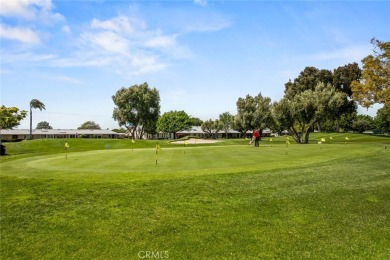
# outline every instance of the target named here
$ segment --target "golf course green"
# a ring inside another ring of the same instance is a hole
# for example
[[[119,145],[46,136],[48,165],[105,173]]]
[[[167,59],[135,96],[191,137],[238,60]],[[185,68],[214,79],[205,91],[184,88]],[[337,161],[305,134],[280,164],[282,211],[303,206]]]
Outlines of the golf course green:
[[[44,259],[48,258],[65,259],[125,259],[160,258],[182,259],[227,258],[236,259],[315,258],[333,259],[356,258],[386,259],[390,253],[390,150],[390,138],[361,135],[345,134],[319,134],[312,134],[310,145],[286,144],[286,137],[264,138],[259,148],[248,145],[247,140],[219,140],[217,144],[175,145],[167,141],[158,141],[160,149],[156,149],[156,141],[138,141],[134,144],[127,140],[37,140],[6,144],[8,155],[1,158],[1,228],[0,259]],[[69,143],[69,150],[63,147],[65,141]],[[323,137],[327,141],[318,143]]]

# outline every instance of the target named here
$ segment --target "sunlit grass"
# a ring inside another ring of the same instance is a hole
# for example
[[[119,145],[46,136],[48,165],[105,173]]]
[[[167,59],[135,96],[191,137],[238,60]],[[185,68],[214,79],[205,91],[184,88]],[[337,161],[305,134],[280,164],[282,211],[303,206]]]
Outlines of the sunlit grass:
[[[264,138],[259,149],[249,146],[246,141],[229,141],[213,146],[171,146],[162,142],[162,149],[157,156],[158,162],[156,167],[155,142],[137,143],[139,147],[123,149],[125,144],[112,142],[109,149],[104,148],[104,140],[91,141],[91,147],[77,148],[78,142],[70,142],[71,149],[66,160],[64,151],[25,153],[21,150],[13,155],[13,147],[8,150],[11,154],[1,164],[1,227],[0,254],[2,259],[41,258],[70,259],[137,259],[140,251],[168,252],[169,258],[176,259],[221,258],[311,258],[318,259],[341,258],[386,259],[390,253],[390,153],[384,146],[389,143],[387,138],[374,138],[358,135],[350,136],[349,144],[344,144],[342,134],[338,143],[318,145],[316,140],[324,134],[314,134],[311,145],[290,145],[286,156],[285,137],[274,139],[272,148],[268,139]],[[64,140],[55,140],[60,150]]]

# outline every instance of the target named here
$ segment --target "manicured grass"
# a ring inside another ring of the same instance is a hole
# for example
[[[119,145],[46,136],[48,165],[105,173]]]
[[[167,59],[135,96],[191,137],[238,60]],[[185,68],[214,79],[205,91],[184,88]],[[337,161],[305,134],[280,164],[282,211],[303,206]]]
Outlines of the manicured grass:
[[[59,149],[51,148],[31,154],[6,145],[10,154],[1,163],[1,227],[0,254],[2,259],[28,258],[137,259],[146,250],[174,259],[223,258],[317,258],[330,259],[361,258],[386,259],[390,253],[390,148],[384,150],[384,145],[389,145],[389,139],[349,134],[349,144],[344,144],[344,135],[333,135],[334,143],[316,144],[325,134],[314,134],[312,144],[306,145],[291,144],[286,155],[284,137],[273,139],[273,146],[265,137],[259,149],[249,146],[246,141],[227,141],[211,146],[178,146],[160,141],[162,149],[157,156],[158,162],[156,167],[155,142],[136,142],[134,150],[124,141],[112,140],[109,149],[105,149],[106,140],[91,140],[90,146],[76,147],[86,141],[70,142],[71,148],[67,160],[61,147],[65,140],[56,140]],[[47,141],[48,146],[56,146]]]

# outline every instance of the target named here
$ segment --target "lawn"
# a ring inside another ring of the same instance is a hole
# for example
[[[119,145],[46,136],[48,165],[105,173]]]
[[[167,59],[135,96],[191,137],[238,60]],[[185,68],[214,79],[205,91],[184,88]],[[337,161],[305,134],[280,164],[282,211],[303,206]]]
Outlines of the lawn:
[[[138,141],[134,144],[127,140],[67,140],[71,147],[66,155],[63,148],[64,140],[38,140],[7,144],[8,156],[1,158],[1,223],[0,258],[5,259],[25,258],[86,259],[135,259],[146,256],[177,259],[222,258],[343,258],[360,258],[387,259],[390,251],[390,148],[384,149],[390,142],[390,138],[350,135],[346,144],[345,135],[313,134],[309,145],[290,144],[286,152],[285,137],[274,138],[272,143],[265,137],[258,148],[252,147],[244,140],[223,140],[215,145],[176,145],[160,140],[161,149],[156,156],[155,141]],[[321,145],[317,143],[323,136],[327,141]]]

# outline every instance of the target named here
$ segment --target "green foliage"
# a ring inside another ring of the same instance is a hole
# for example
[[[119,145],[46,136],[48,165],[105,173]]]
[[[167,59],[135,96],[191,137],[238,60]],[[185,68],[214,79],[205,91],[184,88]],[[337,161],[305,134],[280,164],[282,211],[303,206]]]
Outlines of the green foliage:
[[[373,55],[366,56],[362,61],[363,65],[362,80],[352,82],[353,98],[359,102],[363,107],[368,108],[376,103],[390,104],[390,42],[385,42],[377,40],[374,38],[370,41],[374,46]]]
[[[385,105],[384,107],[378,110],[374,122],[377,129],[388,133],[390,132],[390,105]]]
[[[176,134],[179,131],[185,130],[189,130],[192,126],[193,121],[191,117],[186,113],[183,111],[170,111],[165,113],[158,119],[157,124],[157,131],[160,132],[168,133],[172,133]]]
[[[116,94],[112,96],[113,101],[116,107],[114,108],[113,115],[114,120],[118,121],[119,126],[124,126],[131,132],[132,138],[141,138],[145,132],[152,134],[156,132],[156,125],[160,112],[160,98],[158,90],[155,88],[150,88],[146,82],[140,85],[134,85],[128,88],[122,88],[116,92]],[[138,130],[138,136],[135,135]]]
[[[352,130],[358,132],[358,133],[362,133],[366,131],[374,129],[373,128],[373,118],[367,115],[357,115],[356,119],[352,122]]]
[[[270,126],[273,120],[272,117],[272,105],[270,97],[262,97],[261,93],[254,97],[248,95],[244,98],[239,98],[236,103],[237,107],[237,114],[235,117],[235,121],[234,126],[236,127],[235,130],[245,132],[252,129],[257,129],[261,131],[265,128]]]
[[[228,133],[232,128],[234,119],[234,116],[232,115],[228,112],[225,112],[219,115],[219,120],[222,125],[222,128],[224,131],[227,139]]]
[[[333,75],[331,71],[327,70],[320,70],[314,67],[306,67],[293,82],[290,81],[285,84],[285,96],[291,98],[307,90],[311,90],[314,91],[316,87],[319,83],[323,83],[325,85],[332,84],[333,80]]]
[[[43,103],[37,99],[32,99],[30,102],[30,112],[32,108],[33,109],[39,109],[40,111],[45,110],[45,106],[44,103]]]
[[[204,123],[203,122],[201,119],[193,117],[191,117],[192,122],[192,126],[200,126]]]
[[[43,122],[39,122],[36,127],[36,129],[53,129],[47,121],[41,121]]]
[[[19,125],[21,120],[23,120],[27,115],[27,111],[23,110],[20,111],[18,108],[14,107],[5,107],[3,104],[0,108],[0,129],[11,129]]]
[[[339,91],[341,91],[345,93],[348,97],[352,97],[352,92],[351,85],[353,81],[357,81],[361,79],[362,74],[361,70],[356,62],[354,62],[354,63],[343,66],[341,66],[334,70],[333,75],[333,86]]]
[[[309,139],[309,134],[314,130],[314,125],[319,122],[324,122],[336,112],[344,103],[345,94],[337,91],[329,84],[325,87],[323,83],[319,83],[314,91],[310,89],[304,91],[291,98],[288,94],[275,106],[275,115],[278,119],[282,128],[287,129],[291,134],[294,140],[298,143],[308,143]]]
[[[100,125],[96,123],[93,121],[87,121],[85,122],[80,126],[76,129],[82,130],[80,129],[91,129],[91,130],[95,129],[99,130],[101,129]]]

